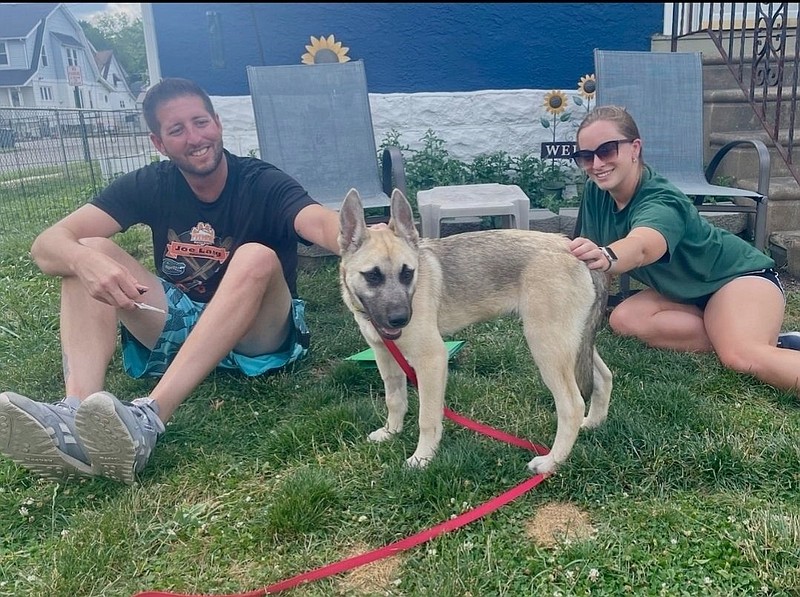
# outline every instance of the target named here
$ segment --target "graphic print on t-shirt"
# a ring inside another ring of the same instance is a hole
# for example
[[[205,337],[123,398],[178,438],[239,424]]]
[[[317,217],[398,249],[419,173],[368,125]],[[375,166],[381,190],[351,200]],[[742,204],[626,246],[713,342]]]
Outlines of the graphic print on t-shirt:
[[[178,235],[172,229],[168,230],[168,238],[161,267],[162,273],[184,292],[192,291],[201,295],[206,292],[205,283],[220,270],[229,257],[233,240],[230,236],[224,240],[217,238],[213,226],[204,222],[199,222],[189,230]]]

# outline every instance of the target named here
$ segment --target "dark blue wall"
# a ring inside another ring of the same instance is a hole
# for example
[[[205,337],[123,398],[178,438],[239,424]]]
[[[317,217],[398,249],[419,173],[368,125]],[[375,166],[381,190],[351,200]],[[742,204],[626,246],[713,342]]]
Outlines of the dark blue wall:
[[[593,72],[593,48],[649,51],[652,35],[662,32],[663,3],[594,3],[485,3],[288,3],[266,4],[244,3],[152,3],[162,77],[179,76],[194,79],[213,95],[249,95],[245,66],[249,65],[299,64],[311,37],[332,35],[350,49],[347,56],[365,61],[370,92],[470,91],[485,89],[575,89],[581,76]]]

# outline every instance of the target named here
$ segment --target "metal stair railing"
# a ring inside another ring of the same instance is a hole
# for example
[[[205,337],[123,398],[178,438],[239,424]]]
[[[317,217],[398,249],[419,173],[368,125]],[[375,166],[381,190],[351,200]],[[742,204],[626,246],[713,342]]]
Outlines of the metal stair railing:
[[[706,34],[716,47],[752,108],[754,114],[772,141],[775,149],[795,179],[800,183],[800,168],[794,163],[793,156],[796,147],[795,136],[795,117],[798,100],[798,60],[800,53],[800,36],[797,31],[800,20],[800,6],[796,3],[674,3],[672,17],[671,52],[677,51],[679,40],[698,34]]]

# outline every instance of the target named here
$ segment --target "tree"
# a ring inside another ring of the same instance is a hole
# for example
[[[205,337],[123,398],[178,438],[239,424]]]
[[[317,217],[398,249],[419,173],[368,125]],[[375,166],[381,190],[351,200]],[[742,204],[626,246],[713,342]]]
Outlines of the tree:
[[[98,17],[91,23],[81,20],[79,22],[87,38],[97,50],[113,50],[117,59],[128,75],[129,83],[146,83],[148,76],[143,24],[141,18],[131,19],[126,13],[108,13]]]

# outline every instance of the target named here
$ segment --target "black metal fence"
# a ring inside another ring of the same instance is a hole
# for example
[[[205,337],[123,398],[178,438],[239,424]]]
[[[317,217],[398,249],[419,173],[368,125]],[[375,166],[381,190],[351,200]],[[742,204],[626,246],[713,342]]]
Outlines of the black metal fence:
[[[106,111],[17,108],[0,108],[0,235],[12,232],[22,225],[43,229],[93,197],[113,178],[147,164],[159,157],[149,140],[143,117],[138,110]]]

